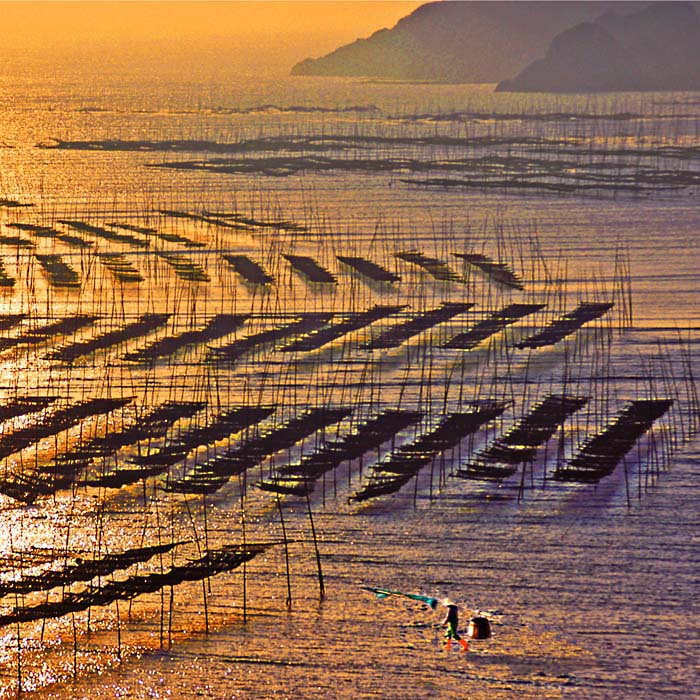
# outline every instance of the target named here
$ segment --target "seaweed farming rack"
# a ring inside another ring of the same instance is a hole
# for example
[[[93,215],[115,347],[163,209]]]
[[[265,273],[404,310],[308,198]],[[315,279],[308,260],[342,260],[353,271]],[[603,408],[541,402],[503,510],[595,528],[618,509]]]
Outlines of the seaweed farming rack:
[[[49,534],[27,518],[26,533],[6,545],[0,580],[0,624],[17,639],[18,687],[22,688],[23,639],[72,626],[76,649],[88,629],[125,631],[158,617],[160,644],[167,644],[176,590],[201,605],[207,630],[215,577],[231,574],[237,581],[241,614],[247,617],[247,581],[256,558],[283,569],[291,602],[294,557],[300,568],[314,567],[323,596],[323,550],[313,517],[331,498],[342,515],[404,507],[408,496],[416,507],[448,493],[461,495],[496,488],[525,497],[539,474],[549,496],[615,477],[618,465],[651,485],[663,465],[697,433],[699,412],[691,351],[681,342],[677,353],[658,349],[641,378],[629,379],[615,362],[632,320],[629,270],[623,250],[583,281],[567,282],[564,264],[547,263],[531,234],[504,238],[498,229],[480,253],[448,231],[408,242],[408,237],[354,245],[310,220],[294,221],[276,211],[241,212],[235,207],[182,208],[174,203],[129,215],[120,211],[3,214],[2,224],[21,234],[4,240],[7,304],[0,319],[0,348],[8,379],[0,389],[0,502],[6,512],[68,513]],[[295,545],[311,537],[315,561],[306,566],[307,549]]]

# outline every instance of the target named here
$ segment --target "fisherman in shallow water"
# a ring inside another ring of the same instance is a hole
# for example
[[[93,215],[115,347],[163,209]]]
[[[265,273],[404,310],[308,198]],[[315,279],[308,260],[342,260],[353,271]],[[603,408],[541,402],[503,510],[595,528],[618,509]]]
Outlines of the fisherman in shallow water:
[[[441,625],[447,627],[445,635],[445,650],[449,652],[453,639],[459,642],[462,651],[468,651],[468,642],[461,637],[458,632],[459,616],[458,606],[449,598],[445,598],[442,604],[446,609],[446,613]]]

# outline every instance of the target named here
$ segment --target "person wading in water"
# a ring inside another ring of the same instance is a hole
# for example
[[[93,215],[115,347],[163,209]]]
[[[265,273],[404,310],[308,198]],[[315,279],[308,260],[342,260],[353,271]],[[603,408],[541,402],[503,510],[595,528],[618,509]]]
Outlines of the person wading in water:
[[[457,631],[459,619],[458,606],[447,597],[442,604],[447,609],[445,617],[440,624],[447,627],[445,635],[445,647],[446,651],[450,650],[453,639],[459,642],[462,651],[468,651],[468,642],[461,637]]]

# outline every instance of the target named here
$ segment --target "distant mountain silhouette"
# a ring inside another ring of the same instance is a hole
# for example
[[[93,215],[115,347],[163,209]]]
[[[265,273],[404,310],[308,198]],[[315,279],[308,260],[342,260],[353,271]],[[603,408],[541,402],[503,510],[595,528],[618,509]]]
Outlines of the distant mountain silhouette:
[[[360,39],[320,58],[303,60],[292,69],[292,75],[363,76],[390,79],[460,82],[496,82],[515,75],[529,64],[544,55],[553,37],[579,23],[590,21],[604,13],[627,14],[648,6],[649,2],[559,1],[534,0],[530,1],[515,1],[433,2],[422,6],[398,22],[394,28],[381,30],[366,39]]]
[[[547,92],[566,92],[575,93],[608,91],[685,90],[700,89],[700,17],[690,3],[681,2],[659,2],[626,16],[606,12],[594,22],[581,23],[554,37],[544,58],[529,65],[512,80],[505,80],[498,85],[498,91]]]

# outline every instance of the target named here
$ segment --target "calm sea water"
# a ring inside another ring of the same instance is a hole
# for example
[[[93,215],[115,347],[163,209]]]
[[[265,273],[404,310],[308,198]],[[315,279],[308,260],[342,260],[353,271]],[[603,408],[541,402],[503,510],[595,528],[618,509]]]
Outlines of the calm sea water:
[[[567,451],[628,398],[668,395],[691,367],[697,377],[698,303],[697,188],[631,194],[606,192],[565,194],[407,184],[413,161],[447,162],[503,150],[493,139],[579,140],[583,147],[698,147],[698,94],[666,94],[565,97],[495,95],[486,86],[437,86],[231,75],[213,82],[192,71],[163,80],[142,71],[123,76],[114,68],[80,71],[29,63],[4,72],[0,86],[0,197],[24,205],[0,208],[2,235],[28,238],[33,249],[5,240],[0,251],[6,274],[16,280],[0,297],[0,313],[27,315],[5,338],[76,313],[97,314],[98,321],[75,335],[13,346],[0,357],[0,398],[54,395],[60,405],[96,396],[129,397],[132,404],[4,457],[5,478],[30,473],[88,435],[119,429],[162,401],[206,400],[195,425],[240,402],[279,405],[272,426],[318,404],[349,405],[355,413],[337,428],[340,435],[381,408],[419,408],[425,415],[417,430],[427,431],[444,414],[486,395],[515,400],[500,423],[475,438],[478,447],[524,412],[526,403],[565,384],[593,397],[591,411],[566,429]],[[387,447],[325,477],[309,500],[285,497],[281,508],[289,544],[292,602],[288,608],[285,547],[276,546],[237,571],[58,619],[3,627],[0,639],[0,697],[14,697],[19,687],[39,697],[429,698],[447,695],[476,698],[697,698],[697,649],[700,642],[697,438],[683,435],[671,460],[653,476],[641,450],[600,485],[563,485],[549,480],[555,450],[521,483],[519,474],[499,486],[450,477],[465,457],[461,450],[449,451],[400,493],[360,505],[347,502]],[[175,555],[144,565],[145,571],[194,558],[205,548],[242,542],[283,538],[276,500],[251,485],[270,470],[317,448],[319,437],[284,452],[211,496],[180,497],[162,489],[163,477],[117,490],[74,486],[27,504],[1,496],[3,580],[144,544],[183,541]],[[307,311],[356,312],[378,303],[407,305],[407,314],[462,300],[478,302],[475,311],[385,354],[360,349],[370,330],[301,357],[266,349],[233,366],[209,362],[206,342],[151,364],[128,362],[123,355],[147,344],[139,337],[66,366],[46,356],[50,348],[118,328],[146,312],[168,312],[169,322],[148,339],[195,329],[217,313],[249,314],[244,329],[208,343],[219,346]],[[619,297],[619,259],[630,260],[634,326],[619,332],[620,303],[608,327],[531,356],[488,345],[462,356],[438,349],[438,344],[505,302],[546,300],[552,310],[511,329],[518,338],[583,299]],[[232,157],[200,146],[162,145],[185,141],[225,143],[266,138],[247,158],[319,156],[311,143],[282,146],[280,139],[353,137],[319,155],[373,162],[393,160],[389,169],[306,166],[293,174],[261,169],[234,173],[181,166]],[[376,599],[362,584],[457,599],[464,612],[486,610],[495,634],[462,654],[441,649],[440,614],[403,598]],[[419,250],[465,272],[453,252],[480,251],[511,264],[526,280],[526,292],[506,291],[472,277],[468,284],[439,281],[393,256],[401,250]],[[149,249],[84,235],[94,246],[85,250],[10,226],[29,223],[77,233],[58,220],[148,227],[182,239],[152,239]],[[397,285],[368,284],[338,263],[337,254],[364,256],[402,274]],[[277,282],[267,291],[243,283],[221,256],[244,253],[264,263]],[[311,255],[338,275],[331,289],[310,284],[288,267],[283,253]],[[57,254],[80,275],[80,288],[55,288],[37,262],[36,254]],[[241,227],[165,215],[162,211],[235,213],[265,223]],[[98,254],[119,253],[145,278],[139,284],[118,283]],[[3,611],[62,599],[62,590],[2,599]],[[167,254],[182,256],[205,272],[209,280],[195,283],[179,276]],[[127,466],[133,448],[93,462],[91,474]],[[663,155],[651,160],[657,172],[697,170],[697,160],[667,161]],[[326,597],[321,603],[309,508],[319,543]],[[176,479],[204,460],[202,449],[170,473]],[[31,416],[3,423],[3,436],[33,424]],[[449,144],[444,138],[488,139],[480,148]],[[143,150],[124,150],[116,141],[143,141]],[[680,400],[673,410],[688,413],[690,404]],[[72,141],[72,149],[41,148]]]

